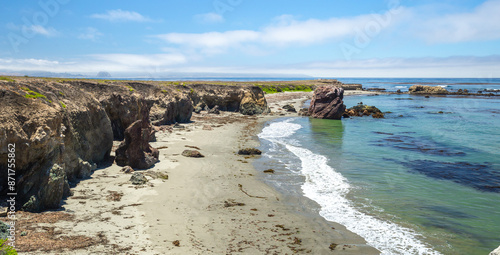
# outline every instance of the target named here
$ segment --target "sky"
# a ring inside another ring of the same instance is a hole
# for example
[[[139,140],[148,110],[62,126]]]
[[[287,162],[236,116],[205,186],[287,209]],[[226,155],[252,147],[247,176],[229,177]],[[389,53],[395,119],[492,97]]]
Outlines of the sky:
[[[475,1],[469,0],[444,0],[440,1],[422,0],[305,0],[169,0],[129,1],[60,0],[16,1],[0,0],[2,14],[0,18],[0,74],[24,74],[38,71],[96,76],[98,72],[108,72],[114,77],[160,78],[175,74],[225,76],[247,75],[333,77],[411,77],[500,78],[500,0]]]

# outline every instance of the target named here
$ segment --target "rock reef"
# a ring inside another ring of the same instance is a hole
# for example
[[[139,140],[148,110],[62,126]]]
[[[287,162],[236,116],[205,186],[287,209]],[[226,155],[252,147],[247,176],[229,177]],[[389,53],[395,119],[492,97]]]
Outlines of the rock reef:
[[[7,194],[7,166],[8,144],[16,144],[16,173],[17,203],[18,207],[28,211],[37,211],[58,208],[62,199],[70,194],[70,184],[75,183],[80,179],[89,177],[99,164],[108,162],[114,139],[120,141],[125,140],[117,152],[117,163],[141,169],[150,167],[157,159],[158,152],[151,148],[148,143],[152,138],[153,131],[150,125],[162,125],[189,122],[196,105],[211,108],[217,107],[223,111],[233,111],[249,115],[269,112],[263,90],[255,86],[233,86],[194,84],[188,86],[167,84],[160,82],[107,81],[21,78],[10,81],[0,81],[0,181],[0,192]]]
[[[325,119],[333,119],[340,120],[345,111],[346,107],[343,103],[343,99],[344,89],[342,88],[330,86],[323,86],[317,88],[314,93],[310,106],[309,111],[309,115],[314,118]]]

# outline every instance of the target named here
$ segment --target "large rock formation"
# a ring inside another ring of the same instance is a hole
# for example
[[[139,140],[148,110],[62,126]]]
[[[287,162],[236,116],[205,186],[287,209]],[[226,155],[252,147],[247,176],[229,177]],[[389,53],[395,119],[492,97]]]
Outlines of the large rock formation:
[[[138,120],[129,126],[125,131],[125,139],[116,151],[116,156],[115,160],[118,166],[130,166],[135,169],[145,169],[149,168],[157,162],[158,163],[159,151],[151,146],[149,143],[152,129],[149,119],[149,111],[152,105],[144,101],[141,106],[140,120]]]
[[[218,105],[219,110],[224,111],[240,112],[245,115],[249,115],[260,114],[270,112],[262,89],[256,86],[245,86],[241,87],[217,85],[197,84],[199,85],[192,85],[193,91],[191,95],[194,105],[203,108],[207,107],[211,109]]]
[[[314,92],[313,98],[310,105],[309,112],[310,116],[321,119],[340,119],[344,113],[346,107],[343,103],[343,95],[344,91],[342,88],[330,86],[323,86],[317,88]]]
[[[415,85],[414,85],[409,88],[410,95],[411,94],[448,94],[449,92],[445,89],[443,87],[437,86],[431,87],[433,86]]]
[[[62,198],[69,193],[69,182],[89,176],[96,163],[105,159],[111,151],[113,136],[110,121],[101,105],[92,96],[66,84],[42,82],[21,83],[9,82],[1,82],[0,87],[0,151],[0,190],[4,195],[6,191],[8,144],[15,144],[17,202],[17,206],[23,206],[27,210],[36,211],[46,209],[57,208]]]
[[[211,108],[217,105],[220,110],[256,114],[267,112],[268,108],[263,92],[259,87],[242,86],[194,85],[189,86],[169,85],[159,82],[102,81],[25,78],[20,77],[13,80],[0,80],[0,154],[0,194],[7,194],[7,166],[8,144],[16,144],[16,171],[17,205],[27,210],[37,211],[59,207],[61,199],[70,194],[70,183],[89,177],[96,168],[98,163],[106,161],[112,148],[113,140],[125,140],[119,151],[118,161],[132,165],[137,168],[146,168],[155,163],[159,155],[147,144],[152,133],[150,122],[156,125],[189,122],[193,111],[193,105],[199,104]]]

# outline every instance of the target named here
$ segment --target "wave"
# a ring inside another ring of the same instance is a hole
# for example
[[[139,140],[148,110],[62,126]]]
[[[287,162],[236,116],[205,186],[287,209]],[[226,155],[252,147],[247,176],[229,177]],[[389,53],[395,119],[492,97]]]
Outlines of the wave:
[[[328,165],[328,160],[325,156],[316,154],[307,149],[300,147],[297,141],[290,143],[290,137],[303,127],[300,124],[292,123],[293,119],[288,119],[280,122],[275,122],[264,128],[258,137],[283,146],[301,160],[299,173],[305,177],[305,182],[301,187],[305,196],[315,201],[321,206],[320,215],[327,220],[337,222],[343,225],[351,231],[361,236],[366,240],[368,244],[378,249],[384,254],[441,254],[431,248],[423,242],[419,240],[422,236],[410,229],[398,225],[392,222],[385,221],[359,211],[346,197],[352,188],[347,179]]]

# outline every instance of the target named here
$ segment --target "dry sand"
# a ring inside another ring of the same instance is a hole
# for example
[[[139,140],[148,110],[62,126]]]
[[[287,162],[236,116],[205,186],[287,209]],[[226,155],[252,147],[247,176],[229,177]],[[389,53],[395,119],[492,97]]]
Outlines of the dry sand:
[[[18,238],[28,240],[38,232],[46,231],[45,227],[53,227],[50,238],[57,240],[74,240],[71,244],[57,246],[58,250],[52,250],[48,246],[46,252],[34,251],[21,254],[245,254],[378,254],[377,250],[366,245],[362,238],[348,231],[341,225],[326,221],[318,215],[304,212],[303,208],[292,208],[276,190],[264,183],[256,169],[252,165],[253,158],[237,155],[238,149],[259,146],[255,137],[264,122],[274,117],[249,117],[233,113],[222,113],[218,115],[202,114],[193,116],[193,122],[170,131],[157,133],[157,141],[151,144],[160,149],[160,161],[151,170],[141,171],[150,181],[144,186],[134,186],[129,181],[131,175],[120,172],[120,167],[113,165],[95,172],[90,179],[83,180],[73,189],[74,195],[65,201],[64,211],[54,213],[69,216],[50,223],[37,223],[27,228],[27,235]],[[293,94],[284,93],[269,96],[270,105],[276,107],[275,114],[297,115],[293,113],[286,113],[279,107],[290,102],[299,109],[303,101],[310,97],[311,93]],[[188,158],[181,155],[186,146],[197,147],[205,158]],[[84,248],[74,244],[86,237],[94,241]],[[26,213],[25,218],[35,217]],[[274,97],[289,97],[279,99]],[[50,216],[51,212],[43,214]]]

